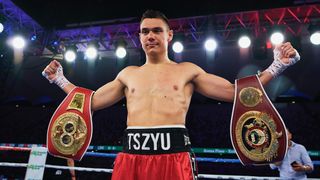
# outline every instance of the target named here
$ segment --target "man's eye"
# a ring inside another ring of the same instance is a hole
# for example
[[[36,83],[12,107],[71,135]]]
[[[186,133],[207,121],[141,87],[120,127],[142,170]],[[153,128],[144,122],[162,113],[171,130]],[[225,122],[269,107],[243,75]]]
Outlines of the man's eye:
[[[145,35],[149,33],[149,30],[142,30],[141,33]]]
[[[154,33],[160,33],[164,31],[160,28],[156,28],[152,30]]]

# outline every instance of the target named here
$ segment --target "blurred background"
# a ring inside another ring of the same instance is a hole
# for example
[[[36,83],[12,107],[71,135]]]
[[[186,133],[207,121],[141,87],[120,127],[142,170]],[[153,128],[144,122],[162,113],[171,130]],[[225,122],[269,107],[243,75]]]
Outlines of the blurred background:
[[[170,20],[170,25],[175,34],[169,49],[169,57],[176,62],[191,62],[197,64],[206,71],[225,78],[231,82],[238,78],[254,74],[267,68],[273,60],[272,50],[276,44],[288,41],[298,50],[301,56],[301,61],[289,68],[265,87],[266,92],[292,133],[294,141],[305,146],[315,164],[315,170],[307,176],[319,179],[320,136],[317,132],[320,127],[320,85],[319,81],[320,61],[320,5],[318,0],[268,1],[239,1],[240,6],[230,2],[206,0],[198,2],[184,2],[158,3],[145,1],[125,2],[107,2],[101,0],[79,1],[35,1],[1,0],[0,6],[0,145],[27,147],[32,144],[45,145],[46,132],[51,116],[66,94],[41,76],[41,72],[53,58],[58,60],[63,64],[65,76],[76,85],[95,90],[115,78],[118,72],[128,65],[142,65],[145,61],[145,55],[141,48],[138,34],[141,14],[148,9],[161,10]],[[223,159],[238,159],[233,151],[229,133],[232,104],[209,99],[195,92],[187,117],[187,125],[193,147],[199,148],[195,156],[220,159],[216,162],[198,162],[200,173],[263,176],[277,176],[279,172],[271,170],[268,166],[248,167],[243,166],[237,161],[228,162]],[[121,144],[123,130],[126,128],[126,103],[124,99],[111,107],[93,113],[93,137],[89,151],[117,153]],[[76,162],[76,166],[112,168],[114,158],[101,158],[86,157],[80,162]],[[0,161],[9,162],[27,162],[29,152],[0,151]],[[0,177],[23,179],[26,170],[22,168],[0,167]],[[45,170],[46,179],[68,178],[68,171]],[[78,172],[83,179],[108,178],[111,174]],[[47,163],[65,165],[65,160],[48,156]]]

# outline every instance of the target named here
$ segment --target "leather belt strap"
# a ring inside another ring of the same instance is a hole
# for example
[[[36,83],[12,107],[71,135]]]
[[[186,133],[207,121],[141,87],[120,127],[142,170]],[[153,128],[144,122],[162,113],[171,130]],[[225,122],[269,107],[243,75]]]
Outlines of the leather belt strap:
[[[267,164],[279,161],[282,161],[287,151],[288,143],[285,125],[281,117],[269,99],[264,90],[258,77],[256,75],[238,79],[237,79],[235,84],[236,86],[230,129],[232,143],[238,157],[243,165],[258,165]]]
[[[94,91],[80,87],[76,87],[71,91],[59,106],[56,110],[51,119],[48,127],[47,134],[47,143],[48,151],[51,155],[60,157],[65,158],[69,158],[80,161],[87,149],[90,144],[92,136],[92,127],[91,104],[91,99]]]

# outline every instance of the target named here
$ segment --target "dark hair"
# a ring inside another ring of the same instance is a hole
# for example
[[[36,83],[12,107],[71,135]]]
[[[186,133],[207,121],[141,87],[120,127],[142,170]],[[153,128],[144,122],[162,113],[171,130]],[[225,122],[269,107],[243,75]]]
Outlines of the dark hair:
[[[161,12],[156,10],[148,10],[144,12],[141,18],[140,23],[140,25],[142,21],[147,18],[154,18],[161,19],[165,22],[169,29],[170,29],[169,22],[168,18]]]

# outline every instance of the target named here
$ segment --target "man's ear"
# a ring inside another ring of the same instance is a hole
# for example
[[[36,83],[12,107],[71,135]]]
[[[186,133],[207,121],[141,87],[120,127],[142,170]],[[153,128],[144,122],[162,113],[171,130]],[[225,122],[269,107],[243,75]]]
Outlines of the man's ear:
[[[172,41],[173,37],[173,30],[169,30],[168,35],[168,43],[170,43]]]

